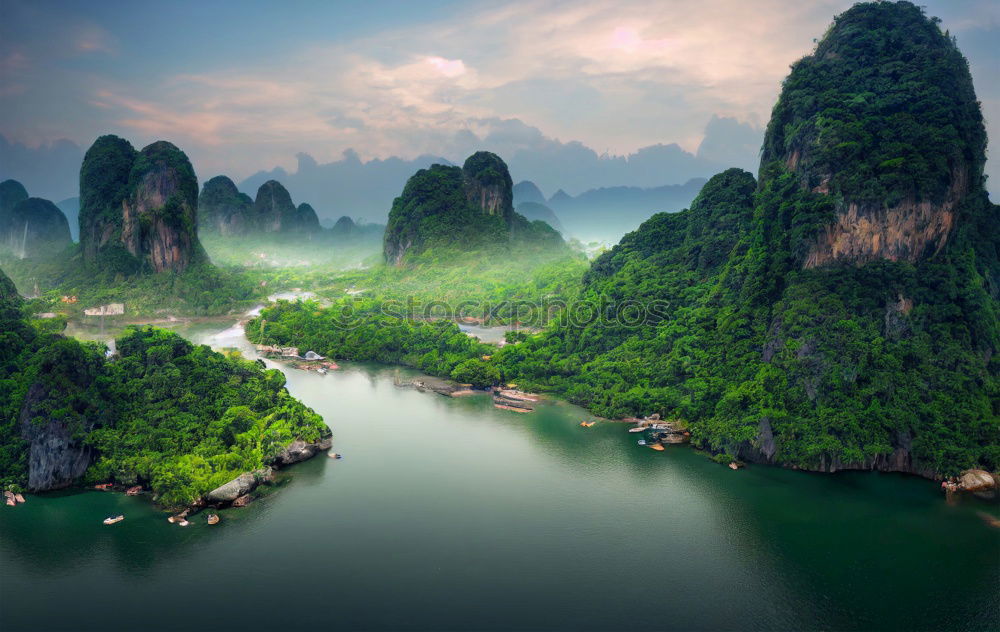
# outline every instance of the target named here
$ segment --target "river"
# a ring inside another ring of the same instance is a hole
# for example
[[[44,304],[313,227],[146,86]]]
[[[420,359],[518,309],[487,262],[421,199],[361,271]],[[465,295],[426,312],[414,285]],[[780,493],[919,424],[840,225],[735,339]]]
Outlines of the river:
[[[393,376],[415,374],[394,368],[351,364],[327,375],[287,369],[289,391],[326,418],[342,461],[319,457],[284,471],[275,489],[247,508],[222,511],[223,523],[209,527],[200,514],[187,529],[172,525],[144,499],[88,490],[74,490],[29,497],[26,505],[0,509],[0,630],[316,629],[475,630],[732,630],[997,629],[1000,609],[1000,531],[986,525],[980,514],[1000,515],[997,505],[968,497],[948,505],[932,482],[908,476],[871,473],[812,474],[765,467],[732,471],[681,445],[659,453],[639,446],[623,425],[608,422],[581,429],[582,410],[557,402],[528,415],[494,409],[486,395],[454,399],[393,386]],[[203,323],[180,331],[212,346],[249,348],[239,328]],[[100,524],[103,516],[123,512],[127,520],[111,527]]]

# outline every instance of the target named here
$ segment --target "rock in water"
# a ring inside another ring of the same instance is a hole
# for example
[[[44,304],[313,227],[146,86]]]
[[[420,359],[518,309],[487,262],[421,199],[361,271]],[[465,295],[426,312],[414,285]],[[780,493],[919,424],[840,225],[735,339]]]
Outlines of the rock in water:
[[[212,178],[204,184],[198,200],[199,229],[208,232],[216,232],[223,235],[242,235],[248,232],[252,223],[251,212],[254,202],[248,195],[240,192],[230,178],[221,175]]]
[[[229,482],[209,492],[205,497],[210,503],[233,503],[239,498],[248,494],[261,484],[273,481],[273,471],[269,468],[264,468],[251,472],[246,472]]]
[[[997,483],[992,474],[986,471],[973,469],[964,471],[959,480],[959,485],[962,490],[973,492],[985,492],[997,490]]]
[[[197,236],[197,179],[186,155],[168,141],[157,141],[137,153],[126,140],[113,136],[102,136],[88,151],[81,166],[80,231],[85,260],[116,272],[129,273],[144,271],[163,272],[183,272],[190,264],[204,260],[205,256]]]

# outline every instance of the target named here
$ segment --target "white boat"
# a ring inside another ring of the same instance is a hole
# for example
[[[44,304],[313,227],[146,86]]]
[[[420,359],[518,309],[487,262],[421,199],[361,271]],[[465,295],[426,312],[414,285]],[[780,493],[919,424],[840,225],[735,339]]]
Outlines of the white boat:
[[[635,427],[628,429],[629,434],[630,433],[636,433],[645,431],[647,429],[644,427]]]
[[[108,525],[114,524],[125,519],[123,515],[118,515],[118,516],[106,518],[103,522],[103,524]]]
[[[327,373],[327,369],[322,367],[317,369],[317,373],[318,373],[321,375],[326,375]]]

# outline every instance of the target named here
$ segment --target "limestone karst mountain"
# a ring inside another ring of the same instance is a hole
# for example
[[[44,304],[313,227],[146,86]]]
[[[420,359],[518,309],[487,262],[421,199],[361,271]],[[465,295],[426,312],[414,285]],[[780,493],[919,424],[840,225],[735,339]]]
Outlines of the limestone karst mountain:
[[[495,154],[481,151],[470,156],[461,167],[436,165],[420,170],[409,179],[401,195],[393,203],[384,237],[384,255],[387,262],[400,265],[406,255],[437,247],[470,249],[492,244],[508,243],[512,240],[562,242],[557,232],[543,222],[530,222],[513,209],[512,181],[505,163]]]
[[[85,262],[121,272],[162,271],[182,272],[193,262],[204,260],[204,252],[197,237],[197,180],[187,155],[169,142],[159,140],[137,153],[129,142],[116,136],[101,136],[87,151],[81,169],[80,237]]]

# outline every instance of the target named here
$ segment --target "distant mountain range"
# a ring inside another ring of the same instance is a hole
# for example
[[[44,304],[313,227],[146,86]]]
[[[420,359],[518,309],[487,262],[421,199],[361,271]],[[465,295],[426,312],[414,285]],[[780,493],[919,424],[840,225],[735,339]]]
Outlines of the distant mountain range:
[[[282,182],[294,199],[309,200],[321,220],[334,220],[344,215],[370,222],[384,223],[394,199],[400,194],[406,181],[415,171],[437,164],[449,165],[478,150],[493,151],[507,162],[514,181],[529,180],[546,192],[558,191],[553,200],[529,200],[547,205],[559,215],[569,236],[615,240],[657,210],[678,210],[691,202],[704,179],[732,165],[750,169],[757,163],[763,129],[731,118],[713,116],[707,125],[705,137],[694,154],[675,144],[653,144],[623,156],[600,153],[578,141],[562,142],[517,119],[484,119],[477,122],[478,135],[468,130],[457,131],[442,148],[442,155],[422,155],[412,159],[394,157],[364,161],[355,150],[346,150],[340,159],[322,164],[306,153],[298,153],[295,171],[279,167],[255,173],[237,184],[242,192],[252,194],[267,180]],[[33,149],[0,136],[0,178],[15,178],[43,196],[56,200],[77,197],[82,149],[67,139]],[[218,174],[198,172],[201,183]]]
[[[561,189],[551,196],[546,203],[555,213],[561,221],[567,234],[585,241],[601,241],[616,242],[625,234],[637,228],[644,221],[657,212],[675,212],[689,207],[705,183],[706,178],[693,178],[682,184],[646,188],[621,186],[590,189],[576,196],[571,196]]]

